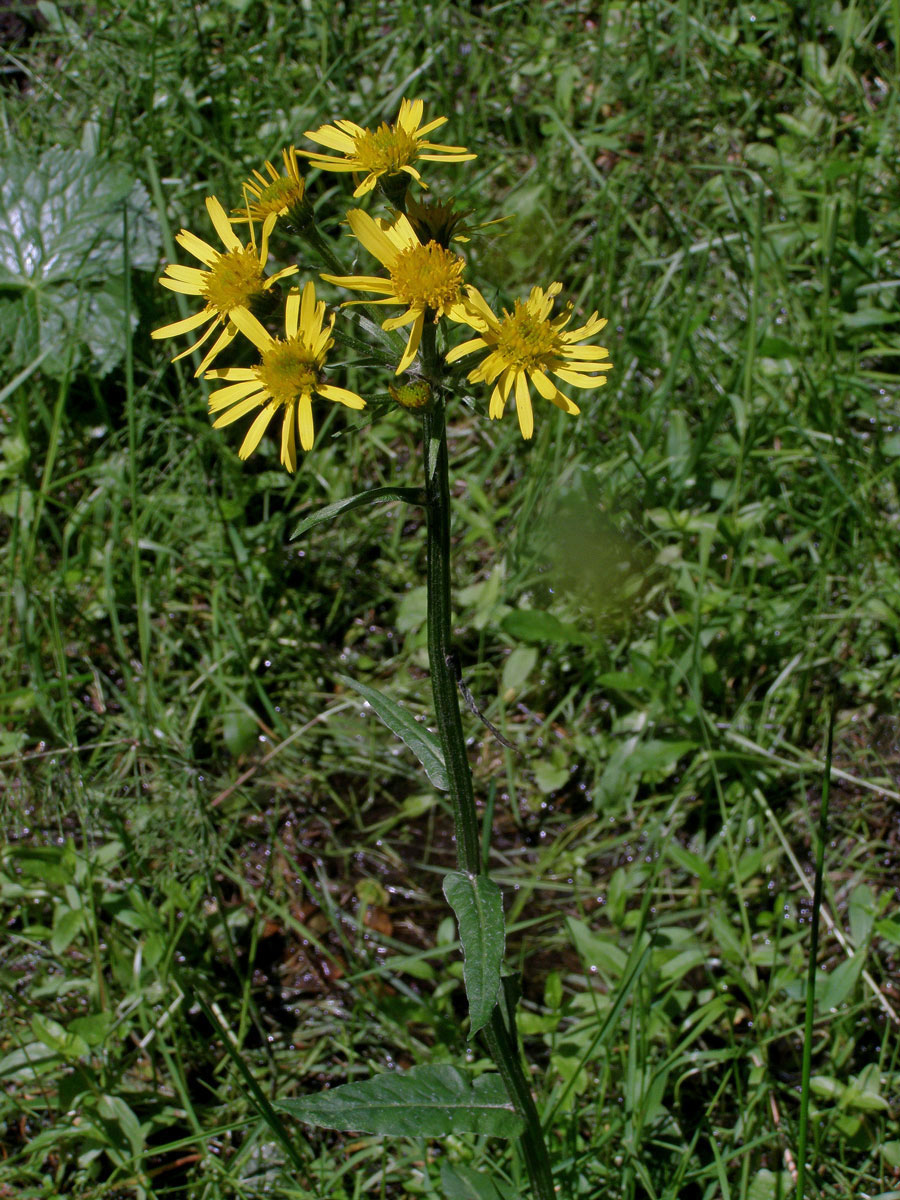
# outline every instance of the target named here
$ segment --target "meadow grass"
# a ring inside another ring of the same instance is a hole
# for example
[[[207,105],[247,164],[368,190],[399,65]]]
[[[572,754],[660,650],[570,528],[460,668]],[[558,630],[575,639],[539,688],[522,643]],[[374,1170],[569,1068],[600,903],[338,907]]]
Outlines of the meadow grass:
[[[479,159],[428,177],[483,221],[512,214],[468,243],[472,277],[500,304],[559,277],[581,311],[601,310],[615,371],[577,419],[542,409],[533,444],[521,441],[513,415],[491,424],[479,390],[450,413],[458,648],[468,687],[517,754],[465,713],[492,875],[503,886],[533,1081],[565,1196],[625,1200],[768,1200],[796,1194],[798,1127],[808,1117],[807,1197],[900,1196],[900,919],[897,914],[900,644],[897,153],[900,11],[895,3],[456,4],[104,1],[25,5],[4,56],[0,133],[4,164],[42,164],[57,145],[115,165],[144,186],[144,232],[160,261],[175,259],[174,231],[205,229],[204,196],[235,205],[248,172],[335,115],[370,124],[393,117],[403,96],[418,96]],[[290,540],[301,513],[370,486],[418,483],[418,427],[388,403],[384,373],[353,366],[346,383],[374,401],[366,412],[324,421],[295,478],[281,470],[274,438],[242,465],[231,432],[210,429],[203,386],[148,333],[179,315],[129,242],[106,366],[73,335],[53,350],[23,334],[24,294],[0,279],[0,336],[10,368],[0,388],[0,505],[4,550],[0,892],[6,936],[0,955],[0,1196],[59,1197],[485,1198],[523,1194],[521,1167],[504,1145],[476,1138],[388,1141],[288,1126],[290,1152],[266,1123],[227,1047],[236,1048],[269,1100],[467,1051],[461,959],[439,886],[452,861],[452,817],[411,758],[338,679],[344,673],[379,686],[428,721],[423,525],[416,510],[383,505]],[[810,1088],[801,1088],[807,968],[828,711],[835,726],[813,1009]],[[309,191],[322,216],[341,210],[342,178],[309,173]],[[344,254],[348,243],[329,215],[324,228]]]

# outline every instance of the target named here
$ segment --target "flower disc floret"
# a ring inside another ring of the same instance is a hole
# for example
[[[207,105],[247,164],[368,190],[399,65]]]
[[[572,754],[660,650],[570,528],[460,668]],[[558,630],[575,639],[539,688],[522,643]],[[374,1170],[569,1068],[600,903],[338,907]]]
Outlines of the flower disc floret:
[[[291,473],[296,470],[296,432],[303,450],[311,449],[314,439],[312,400],[313,393],[356,410],[363,408],[365,403],[357,393],[326,383],[323,371],[328,351],[332,344],[333,314],[325,321],[325,302],[316,302],[314,283],[308,282],[302,295],[294,288],[288,296],[285,314],[285,338],[275,338],[247,311],[236,312],[234,319],[240,330],[256,347],[260,355],[259,364],[248,368],[228,368],[209,371],[205,378],[226,380],[230,385],[210,395],[210,413],[221,413],[213,423],[216,428],[228,425],[256,409],[260,409],[245,437],[239,451],[240,458],[246,459],[257,447],[272,418],[281,410],[283,414],[281,441],[281,462]]]
[[[437,311],[458,303],[462,297],[462,277],[465,264],[461,257],[443,248],[436,241],[430,241],[426,245],[418,244],[403,250],[398,254],[390,271],[391,280],[396,295],[403,304],[425,307]]]
[[[358,173],[365,176],[354,191],[354,197],[360,197],[373,189],[380,179],[396,178],[404,174],[416,180],[422,187],[426,186],[413,164],[420,160],[447,162],[467,161],[478,157],[461,146],[445,146],[425,140],[427,134],[446,123],[448,118],[440,116],[422,126],[424,106],[421,100],[410,101],[403,99],[396,124],[384,123],[372,130],[345,119],[339,119],[332,125],[324,125],[305,134],[313,141],[344,156],[336,157],[316,151],[302,151],[313,166],[326,170]]]
[[[313,392],[319,381],[320,358],[312,355],[300,338],[284,340],[276,339],[262,355],[262,361],[256,370],[259,381],[272,398],[280,404],[285,405]]]
[[[202,284],[201,294],[221,317],[226,317],[233,310],[239,307],[249,307],[251,303],[261,297],[265,289],[265,277],[255,249],[251,246],[232,250],[225,254],[220,254],[212,265]]]
[[[362,210],[352,209],[347,218],[354,235],[388,270],[389,278],[374,276],[335,276],[323,273],[322,278],[341,287],[380,293],[384,298],[373,303],[405,305],[405,312],[382,323],[385,330],[393,330],[412,323],[408,343],[396,370],[398,375],[410,366],[418,350],[426,315],[433,321],[444,315],[457,322],[467,320],[463,281],[464,259],[432,241],[423,246],[409,221],[400,213],[393,221],[375,220]]]
[[[265,162],[266,175],[255,169],[251,177],[243,183],[245,207],[234,210],[233,221],[262,221],[264,234],[267,238],[279,217],[291,216],[306,219],[312,212],[305,194],[305,181],[299,169],[298,154],[296,148],[292,146],[283,150],[284,175],[269,160]]]
[[[230,344],[239,330],[233,319],[237,313],[249,313],[251,306],[260,300],[277,281],[297,271],[297,266],[290,266],[268,277],[264,273],[268,255],[268,231],[264,228],[258,251],[255,242],[252,219],[250,223],[251,240],[246,245],[241,242],[219,201],[212,196],[206,199],[206,207],[214,228],[225,248],[223,253],[186,229],[182,229],[175,240],[201,263],[201,268],[169,263],[158,283],[170,290],[202,299],[205,305],[198,313],[155,330],[150,335],[155,339],[177,336],[207,326],[199,340],[175,357],[174,362],[201,347],[218,327],[225,326],[197,368],[195,375],[202,375],[221,350]]]
[[[594,312],[584,325],[574,330],[565,330],[574,312],[571,305],[555,317],[551,317],[554,302],[563,285],[554,282],[548,289],[533,288],[526,302],[516,300],[512,314],[504,309],[502,318],[497,318],[477,289],[471,286],[466,289],[466,316],[462,319],[480,334],[447,353],[446,362],[451,363],[479,349],[487,350],[485,357],[468,375],[468,381],[494,384],[489,409],[491,420],[500,418],[513,387],[520,429],[525,439],[533,437],[534,422],[529,383],[533,383],[539,394],[567,413],[577,414],[580,410],[550,376],[577,388],[594,390],[607,382],[604,373],[612,368],[607,348],[580,344],[601,330],[608,323]]]

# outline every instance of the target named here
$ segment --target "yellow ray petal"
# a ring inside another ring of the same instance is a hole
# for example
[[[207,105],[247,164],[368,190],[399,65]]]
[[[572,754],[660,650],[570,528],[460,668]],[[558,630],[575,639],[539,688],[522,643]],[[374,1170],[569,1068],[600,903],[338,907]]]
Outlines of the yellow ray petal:
[[[355,154],[355,138],[331,126],[323,125],[318,130],[305,132],[304,136],[317,143],[345,154]],[[315,152],[302,152],[312,156]]]
[[[242,249],[242,244],[234,231],[222,206],[215,196],[208,196],[206,200],[206,207],[215,229],[227,250],[231,251]]]
[[[253,422],[239,450],[239,457],[245,461],[257,447],[268,425],[280,406],[277,401],[271,400]]]
[[[213,428],[222,428],[238,420],[254,409],[259,408],[266,398],[263,393],[259,393],[236,404],[213,422]]]
[[[421,308],[411,308],[399,316],[390,318],[382,323],[382,328],[386,331],[393,331],[410,323],[416,319],[422,311]]]
[[[328,399],[341,403],[352,409],[361,409],[365,407],[365,401],[355,393],[342,388],[327,384],[320,384],[316,388],[317,393]]]
[[[245,368],[231,367],[229,368],[215,368],[210,370],[205,373],[204,378],[208,380],[221,379],[231,382],[244,381],[258,378],[256,368]]]
[[[168,264],[165,269],[165,276],[194,284],[202,285],[209,276],[209,272],[197,268],[174,263],[176,264]]]
[[[201,376],[218,354],[229,345],[237,334],[237,329],[233,324],[229,323],[222,332],[212,347],[207,353],[195,371],[195,377]]]
[[[412,363],[417,353],[421,338],[424,322],[424,309],[418,315],[412,327],[406,348],[396,370],[395,374],[399,374],[406,370]]]
[[[312,411],[311,398],[309,394],[304,394],[299,397],[297,404],[297,414],[301,446],[306,452],[312,448],[314,440],[314,429]]]
[[[478,337],[466,341],[457,346],[447,353],[444,360],[449,364],[455,362],[462,357],[479,349],[484,348],[487,344],[483,338]]]
[[[210,412],[219,411],[263,389],[263,384],[255,377],[251,380],[234,383],[211,394],[208,403]]]
[[[585,389],[592,389],[601,386],[607,382],[606,376],[592,377],[562,368],[552,368],[552,373],[557,377],[570,385]]]
[[[285,316],[285,331],[288,338],[293,338],[297,336],[298,328],[298,320],[300,309],[300,295],[298,289],[293,288],[289,293],[286,301]]]
[[[424,109],[424,102],[420,99],[410,101],[402,99],[397,122],[397,126],[410,133],[415,133],[420,124]]]
[[[207,266],[212,266],[220,255],[212,246],[186,229],[182,229],[175,239],[182,247]]]
[[[518,419],[521,432],[525,439],[530,439],[533,435],[534,425],[532,404],[525,372],[520,370],[516,375],[516,406]]]
[[[362,276],[335,276],[325,273],[320,273],[320,278],[335,285],[356,290],[370,290],[390,295],[394,294],[394,287],[391,281],[382,277]]]
[[[295,405],[292,401],[286,407],[282,428],[281,451],[281,462],[290,473],[294,473],[297,465],[296,454],[295,419]]]
[[[353,198],[359,198],[373,190],[378,182],[378,175],[374,173],[370,173],[356,188],[353,193]]]
[[[433,120],[418,128],[415,132],[418,140],[447,122],[449,118],[442,116]]]
[[[197,314],[151,331],[151,338],[156,339],[179,335],[188,332],[213,319],[214,314],[205,308]]]
[[[386,268],[391,269],[397,258],[398,249],[382,229],[367,213],[360,209],[351,209],[347,215],[347,219],[353,233],[366,249],[377,258]]]
[[[257,319],[246,308],[235,308],[229,315],[231,322],[263,353],[270,348],[274,340]]]
[[[199,286],[193,283],[188,283],[184,281],[171,278],[164,275],[157,280],[160,285],[178,293],[197,296],[202,294]]]

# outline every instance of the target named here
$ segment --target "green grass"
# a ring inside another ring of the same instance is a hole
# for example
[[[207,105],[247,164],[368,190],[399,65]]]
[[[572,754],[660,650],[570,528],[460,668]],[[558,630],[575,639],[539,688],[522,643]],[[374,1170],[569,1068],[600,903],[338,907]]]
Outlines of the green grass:
[[[22,41],[5,54],[0,116],[3,162],[36,161],[56,144],[108,157],[146,187],[146,231],[162,262],[180,226],[203,231],[208,192],[233,205],[251,168],[340,114],[366,124],[392,118],[402,95],[417,95],[479,159],[428,177],[482,220],[514,215],[468,243],[472,277],[501,304],[559,277],[581,310],[609,316],[610,385],[584,397],[580,419],[540,409],[533,445],[521,442],[513,415],[489,424],[484,394],[451,412],[459,656],[470,689],[517,755],[466,714],[478,795],[492,829],[491,872],[505,891],[511,964],[524,972],[521,1024],[562,1185],[584,1200],[767,1200],[790,1195],[802,1105],[809,1113],[807,1197],[900,1195],[897,869],[900,646],[897,158],[900,9],[894,4],[413,4],[104,2],[23,9]],[[211,431],[203,388],[148,332],[178,315],[140,262],[110,328],[116,364],[103,370],[74,336],[50,354],[9,320],[19,296],[0,282],[0,340],[10,367],[0,391],[0,515],[4,536],[0,897],[6,935],[0,954],[0,1193],[23,1197],[469,1197],[464,1171],[494,1169],[518,1196],[525,1180],[506,1148],[474,1139],[390,1142],[289,1126],[295,1162],[261,1119],[222,1041],[232,1037],[267,1098],[298,1094],[389,1067],[465,1056],[461,960],[439,886],[452,861],[452,817],[410,758],[336,678],[349,673],[430,715],[423,621],[424,530],[415,509],[372,507],[290,541],[299,514],[368,486],[419,483],[417,425],[387,404],[325,422],[294,479],[280,469],[274,440],[241,465],[233,430]],[[808,1096],[800,1096],[805,992],[828,702],[837,712]],[[310,174],[309,190],[331,236],[348,197],[340,177]],[[354,367],[346,385],[383,400],[385,376]]]

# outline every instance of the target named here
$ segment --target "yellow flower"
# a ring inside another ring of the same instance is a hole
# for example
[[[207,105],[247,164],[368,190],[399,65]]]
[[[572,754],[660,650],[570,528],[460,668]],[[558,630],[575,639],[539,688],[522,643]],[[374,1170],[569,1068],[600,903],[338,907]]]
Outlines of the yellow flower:
[[[337,158],[317,152],[303,152],[312,165],[325,170],[362,173],[365,177],[353,193],[356,199],[374,188],[380,177],[397,175],[402,172],[415,179],[421,186],[426,187],[412,164],[419,160],[446,162],[468,161],[477,157],[463,147],[442,145],[423,140],[427,134],[445,123],[449,119],[441,116],[421,126],[424,105],[421,100],[410,101],[403,99],[395,125],[383,123],[375,132],[344,119],[305,133],[310,139],[345,156]]]
[[[549,377],[548,372],[563,382],[581,389],[595,389],[606,383],[606,376],[594,373],[612,369],[605,347],[577,345],[601,330],[608,323],[595,312],[582,327],[563,333],[574,311],[571,305],[554,318],[550,316],[555,299],[563,285],[554,282],[548,289],[533,288],[527,301],[516,300],[513,313],[504,310],[502,319],[497,318],[476,288],[468,286],[466,323],[478,331],[479,336],[456,347],[447,354],[446,361],[451,363],[478,349],[488,349],[489,353],[467,377],[470,382],[496,383],[491,396],[489,414],[492,420],[500,418],[510,393],[514,386],[518,419],[523,438],[532,438],[534,425],[529,379],[541,395],[567,413],[577,414],[580,410]]]
[[[224,325],[224,329],[194,373],[199,376],[238,333],[234,318],[238,312],[249,312],[249,306],[263,297],[276,281],[297,271],[297,266],[288,267],[267,278],[263,274],[268,255],[268,237],[264,230],[259,254],[253,240],[253,228],[251,222],[251,242],[245,246],[241,243],[221,205],[215,197],[207,197],[206,207],[215,229],[225,248],[225,253],[216,250],[200,238],[183,228],[175,240],[203,264],[204,269],[169,263],[158,283],[176,292],[202,297],[205,301],[204,307],[194,315],[152,331],[151,336],[155,339],[177,336],[205,325],[209,326],[198,341],[173,359],[177,361],[201,346],[219,325]]]
[[[337,276],[322,274],[322,279],[343,287],[381,293],[386,297],[373,303],[407,305],[407,312],[383,322],[383,329],[391,331],[413,322],[406,349],[396,370],[398,375],[409,367],[416,355],[420,342],[426,314],[435,321],[444,314],[456,321],[468,321],[464,300],[462,276],[465,264],[460,256],[432,241],[422,245],[406,217],[401,214],[392,223],[382,219],[376,221],[360,209],[352,209],[346,216],[355,236],[389,271],[390,279],[372,276]]]
[[[281,175],[269,160],[265,164],[269,178],[255,168],[252,177],[242,184],[246,202],[246,208],[233,210],[232,223],[249,220],[263,222],[263,238],[268,238],[278,218],[295,212],[305,216],[304,209],[310,207],[305,195],[305,181],[300,172],[296,148],[292,146],[282,151],[285,173]]]
[[[325,302],[316,302],[314,283],[306,283],[302,296],[297,288],[291,290],[287,299],[285,317],[285,340],[272,337],[249,311],[240,308],[231,315],[234,322],[260,352],[261,362],[253,368],[224,368],[207,372],[205,378],[228,380],[230,385],[210,395],[210,413],[228,409],[213,422],[216,428],[230,424],[262,405],[239,450],[240,457],[245,460],[257,447],[268,425],[280,408],[284,410],[281,443],[281,461],[290,473],[296,470],[295,431],[298,427],[303,450],[312,449],[314,434],[311,399],[313,392],[354,409],[362,409],[366,403],[356,393],[323,382],[322,371],[328,350],[332,345],[334,314],[324,323]]]

